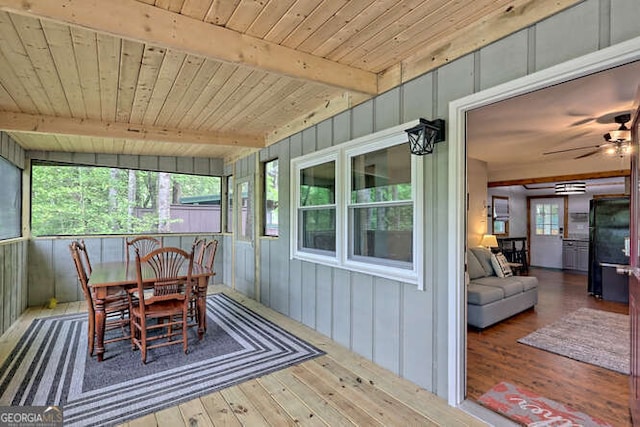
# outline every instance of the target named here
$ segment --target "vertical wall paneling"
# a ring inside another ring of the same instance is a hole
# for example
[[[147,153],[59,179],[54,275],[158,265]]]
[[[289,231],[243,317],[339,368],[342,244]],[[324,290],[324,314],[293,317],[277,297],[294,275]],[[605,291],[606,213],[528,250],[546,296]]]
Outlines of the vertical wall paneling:
[[[357,106],[352,109],[351,120],[351,138],[353,139],[373,133],[374,126],[373,121],[374,117],[373,113],[374,101],[370,100]]]
[[[401,99],[400,101],[401,88],[397,87],[380,95],[374,99],[374,130],[375,132],[389,128],[400,124],[401,110]]]
[[[68,247],[72,240],[69,239],[58,239],[47,241],[51,246],[52,259],[54,263],[53,273],[54,277],[54,293],[57,300],[61,302],[74,301],[79,300],[81,295],[77,281],[77,275],[69,254]],[[57,254],[63,254],[68,255],[63,259],[57,260]]]
[[[402,306],[403,310],[401,320],[402,342],[401,363],[402,369],[401,376],[408,378],[420,386],[428,390],[435,390],[434,372],[430,364],[424,363],[432,358],[435,353],[435,346],[436,342],[434,338],[435,329],[426,325],[434,325],[434,311],[425,308],[434,306],[432,293],[417,290],[415,286],[409,285],[403,285],[404,289],[402,293]]]
[[[138,169],[140,165],[139,158],[139,156],[133,155],[118,155],[118,166],[127,169]]]
[[[260,238],[260,252],[259,272],[260,280],[260,302],[267,306],[271,306],[270,300],[271,290],[270,292],[271,282],[271,270],[270,257],[272,242],[269,238]]]
[[[373,361],[396,374],[400,374],[400,353],[402,349],[401,335],[401,295],[402,285],[398,282],[382,278],[374,278],[374,288],[373,331],[374,335],[373,340]]]
[[[303,155],[311,153],[316,151],[316,127],[310,127],[312,128],[305,129],[302,133],[302,153]]]
[[[321,150],[331,146],[333,141],[332,137],[333,131],[333,123],[331,119],[326,120],[317,125],[317,143],[316,141],[317,150]]]
[[[295,320],[302,321],[302,262],[294,259],[290,261],[289,270],[289,316]]]
[[[158,158],[158,169],[167,172],[172,172],[176,171],[176,158],[172,157],[168,157],[162,156]]]
[[[332,329],[331,336],[333,340],[348,348],[351,346],[351,308],[352,304],[351,299],[351,292],[350,273],[342,269],[335,269],[333,278],[332,299],[333,297],[332,308]]]
[[[332,144],[335,145],[349,141],[351,138],[351,110],[348,110],[333,117],[333,139]]]
[[[317,265],[309,262],[302,262],[302,276],[301,280],[302,304],[302,323],[310,327],[315,328],[316,326],[317,294],[317,282],[316,271]]]
[[[359,354],[371,360],[373,359],[373,294],[373,277],[359,273],[353,273],[351,276],[352,298],[350,307],[352,319],[351,341],[352,349]]]
[[[527,74],[527,69],[528,59],[527,54],[528,32],[526,29],[500,40],[480,50],[480,72],[478,73],[480,84],[479,90],[488,88],[500,83],[515,79],[523,76]]]
[[[31,240],[29,246],[28,262],[29,266],[28,271],[29,291],[28,306],[40,306],[46,303],[49,299],[55,295],[54,269],[53,257],[51,252],[52,246],[50,240]],[[63,254],[58,254],[58,259],[62,260]]]
[[[599,0],[587,0],[536,25],[536,69],[540,70],[570,59],[578,57],[597,50],[599,46]]]
[[[223,283],[231,287],[233,286],[232,267],[233,269],[232,259],[233,243],[233,239],[231,235],[224,235],[222,239],[223,243],[222,248],[223,261],[226,268],[223,268],[222,273]]]
[[[334,269],[322,265],[318,265],[316,271],[316,317],[315,324],[318,331],[326,336],[331,336],[332,330],[332,310],[333,300],[332,291],[333,283],[332,273]]]
[[[74,153],[73,158],[74,163],[86,165],[87,164],[95,164],[96,160],[96,155],[93,153]]]
[[[614,44],[636,37],[640,36],[640,25],[638,25],[638,18],[640,15],[640,2],[636,0],[615,0],[610,2],[611,6],[610,19],[611,17],[610,27],[611,31],[610,42]]]
[[[403,123],[420,118],[431,120],[436,118],[433,114],[433,73],[429,73],[418,77],[406,83],[402,88],[403,93],[402,98],[402,106],[403,116],[401,122]]]

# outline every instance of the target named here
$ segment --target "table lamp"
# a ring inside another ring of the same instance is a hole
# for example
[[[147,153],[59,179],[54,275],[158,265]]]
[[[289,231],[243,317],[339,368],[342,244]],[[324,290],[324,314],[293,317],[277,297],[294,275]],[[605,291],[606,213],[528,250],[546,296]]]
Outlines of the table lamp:
[[[484,234],[480,243],[480,246],[483,246],[489,249],[499,246],[497,240],[496,236],[491,234]]]

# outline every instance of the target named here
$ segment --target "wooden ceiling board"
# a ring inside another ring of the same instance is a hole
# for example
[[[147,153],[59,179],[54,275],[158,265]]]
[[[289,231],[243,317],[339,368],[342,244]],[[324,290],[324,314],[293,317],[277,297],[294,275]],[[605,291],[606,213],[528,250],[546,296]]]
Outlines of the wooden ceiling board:
[[[187,112],[182,117],[177,127],[182,128],[190,128],[200,113],[204,111],[210,105],[215,105],[214,97],[220,92],[227,82],[236,71],[238,67],[234,65],[223,63],[221,63],[216,72],[209,81],[206,86],[196,98],[192,98],[192,104]]]
[[[211,23],[220,26],[225,26],[237,7],[241,0],[213,0],[204,18],[204,22]]]
[[[211,0],[185,0],[182,7],[180,13],[198,20],[204,20],[205,17],[211,5]]]
[[[24,87],[33,103],[34,112],[45,114],[54,114],[54,110],[51,105],[49,98],[37,74],[33,64],[14,26],[10,15],[6,13],[0,13],[0,49],[4,53],[4,58],[12,69],[14,73],[10,73],[9,78],[14,74],[19,81],[21,86]],[[5,74],[0,76],[5,87],[10,87],[10,85],[4,82]]]
[[[155,125],[156,121],[165,102],[170,93],[187,57],[186,54],[172,50],[167,50],[164,55],[153,90],[151,97],[143,118],[142,123],[148,125]]]
[[[134,123],[142,123],[152,97],[159,73],[165,57],[166,50],[161,48],[145,45],[142,58],[142,62],[136,85],[130,121]]]
[[[0,0],[0,118],[6,123],[8,113],[23,113],[20,132],[11,124],[7,129],[30,149],[75,150],[144,155],[144,149],[167,155],[213,155],[229,159],[255,151],[257,139],[271,143],[396,86],[427,65],[423,57],[432,56],[436,45],[446,62],[505,34],[491,30],[487,37],[487,21],[498,27],[507,22],[511,33],[579,0],[542,0],[527,8],[527,0],[358,0],[113,0],[107,5],[97,0],[69,3],[65,0],[51,0],[29,4],[16,0]],[[51,134],[27,133],[29,124],[37,123]],[[467,29],[473,29],[476,39],[466,40]],[[516,8],[507,15],[507,5]],[[71,128],[83,134],[69,134]]]
[[[85,114],[88,119],[101,120],[101,100],[97,40],[97,34],[77,27],[69,27],[71,32],[73,59],[74,64],[77,68],[79,80],[79,85],[85,108]]]
[[[279,0],[275,1],[269,1],[260,13],[260,14],[248,28],[245,32],[246,34],[263,39],[282,18],[289,9],[295,4],[296,0]]]
[[[445,5],[420,19],[409,26],[395,36],[383,42],[379,41],[371,51],[357,60],[348,63],[353,66],[362,67],[377,72],[382,71],[416,52],[415,50],[455,31],[468,25],[480,16],[484,16],[497,10],[501,10],[504,4],[508,4],[512,0],[499,0],[491,3],[491,7],[478,1],[468,4],[461,2],[454,5]],[[461,22],[457,25],[452,25],[453,15],[455,20]]]

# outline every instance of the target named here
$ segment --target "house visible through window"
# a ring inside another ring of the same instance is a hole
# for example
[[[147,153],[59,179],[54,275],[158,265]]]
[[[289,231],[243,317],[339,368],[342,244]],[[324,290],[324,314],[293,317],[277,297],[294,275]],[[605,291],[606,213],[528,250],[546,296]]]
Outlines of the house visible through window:
[[[0,239],[6,239],[20,237],[21,233],[21,170],[9,162],[0,157],[0,177],[2,177],[2,184],[0,188]]]
[[[221,231],[221,178],[217,177],[87,166],[42,164],[34,163],[32,167],[32,232],[34,236],[55,235],[72,235],[150,233],[208,233]]]
[[[279,210],[278,201],[278,159],[264,163],[264,236],[279,236],[279,231],[278,226],[279,222],[278,217]]]
[[[249,241],[253,240],[252,236],[253,232],[252,192],[252,188],[249,181],[238,182],[238,191],[239,203],[237,213],[239,216],[237,220],[238,228],[238,240]]]
[[[559,234],[559,205],[552,203],[541,203],[536,205],[535,219],[536,231],[536,235],[544,235],[555,236]]]

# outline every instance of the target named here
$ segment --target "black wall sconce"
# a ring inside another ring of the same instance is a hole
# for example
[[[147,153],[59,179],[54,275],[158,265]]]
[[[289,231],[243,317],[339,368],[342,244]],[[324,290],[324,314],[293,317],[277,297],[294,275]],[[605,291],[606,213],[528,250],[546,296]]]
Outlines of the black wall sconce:
[[[419,155],[431,154],[433,152],[434,144],[445,140],[445,121],[442,119],[437,119],[433,121],[428,121],[422,118],[419,119],[419,124],[409,129],[405,130],[409,138],[410,150],[412,154]]]

